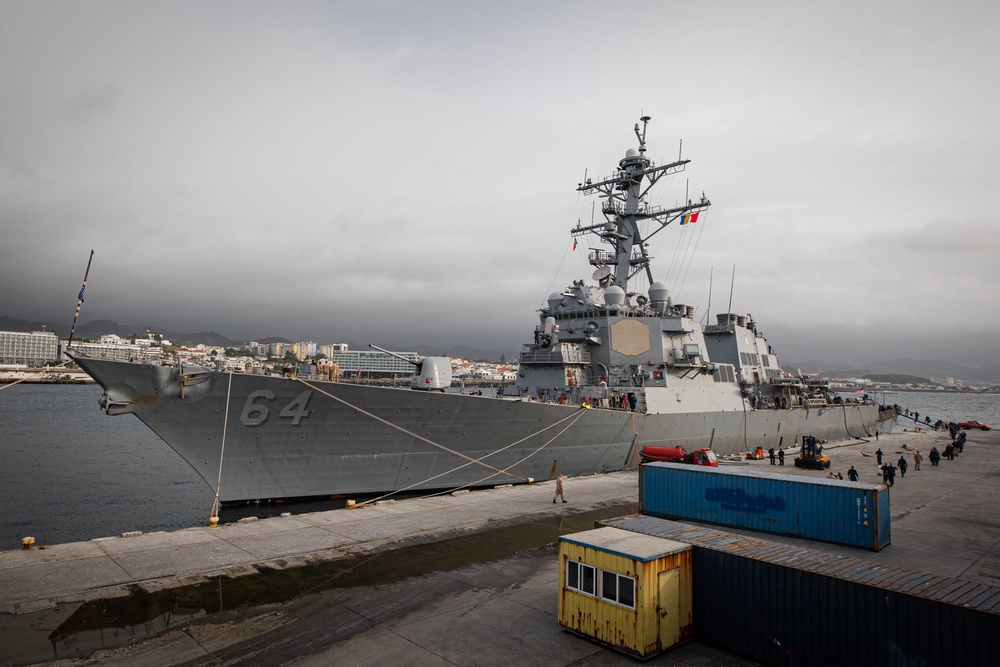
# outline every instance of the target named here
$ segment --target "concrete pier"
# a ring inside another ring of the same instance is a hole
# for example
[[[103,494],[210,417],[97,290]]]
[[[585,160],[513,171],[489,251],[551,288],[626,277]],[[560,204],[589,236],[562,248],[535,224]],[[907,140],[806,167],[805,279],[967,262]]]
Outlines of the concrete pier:
[[[0,664],[12,665],[76,659],[74,664],[229,663],[252,659],[260,663],[308,665],[342,661],[355,664],[505,664],[514,659],[527,664],[632,664],[632,660],[560,631],[556,623],[557,578],[554,542],[557,535],[592,528],[593,518],[636,511],[636,473],[614,473],[566,481],[567,504],[552,504],[553,482],[388,503],[362,509],[330,511],[233,524],[0,553]],[[879,553],[767,535],[757,537],[1000,586],[1000,528],[992,514],[1000,493],[1000,433],[971,431],[964,453],[933,468],[927,458],[932,445],[942,451],[949,440],[946,432],[912,431],[826,447],[836,473],[855,465],[865,483],[879,481],[875,453],[880,448],[890,462],[906,456],[910,470],[891,488],[892,544]],[[688,645],[652,660],[650,664],[749,664],[702,646]],[[828,472],[797,469],[788,455],[784,466],[773,466],[774,472],[825,477]],[[768,459],[738,464],[771,471]],[[925,456],[920,471],[914,469],[912,451]],[[240,607],[227,599],[240,594],[246,602]]]

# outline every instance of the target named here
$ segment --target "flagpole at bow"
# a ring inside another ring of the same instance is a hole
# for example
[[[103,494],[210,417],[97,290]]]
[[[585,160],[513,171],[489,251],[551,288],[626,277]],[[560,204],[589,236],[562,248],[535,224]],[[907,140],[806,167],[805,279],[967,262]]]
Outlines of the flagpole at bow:
[[[82,286],[78,296],[78,302],[66,349],[68,351],[73,339],[77,322],[82,304],[84,301],[84,294],[94,253],[93,248],[91,251]]]

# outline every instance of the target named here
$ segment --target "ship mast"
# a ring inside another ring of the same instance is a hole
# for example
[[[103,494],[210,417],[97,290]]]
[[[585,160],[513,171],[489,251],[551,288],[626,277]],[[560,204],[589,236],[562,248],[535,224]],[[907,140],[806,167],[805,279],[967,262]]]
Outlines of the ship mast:
[[[613,175],[595,182],[589,178],[577,188],[585,194],[599,193],[604,200],[602,210],[607,222],[584,227],[579,225],[570,231],[573,237],[593,232],[614,249],[610,251],[594,249],[588,257],[591,266],[611,268],[610,282],[626,290],[630,279],[640,272],[645,272],[650,284],[654,283],[646,243],[651,237],[676,220],[688,213],[707,209],[712,203],[703,195],[699,201],[688,200],[685,205],[672,208],[650,207],[642,199],[661,177],[682,172],[689,160],[681,160],[657,166],[646,157],[646,131],[650,116],[642,116],[642,126],[636,123],[634,131],[639,142],[638,149],[630,148],[619,164],[617,172]],[[644,237],[641,233],[639,223],[644,220],[652,220],[660,225]]]

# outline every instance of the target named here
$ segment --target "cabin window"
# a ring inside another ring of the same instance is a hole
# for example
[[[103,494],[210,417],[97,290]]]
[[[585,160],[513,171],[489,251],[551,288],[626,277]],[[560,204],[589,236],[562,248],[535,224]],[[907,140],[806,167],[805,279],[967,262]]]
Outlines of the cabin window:
[[[601,575],[601,598],[614,603],[634,609],[635,607],[635,579],[610,571],[602,570]]]
[[[596,596],[596,568],[592,566],[587,565],[573,561],[567,561],[566,584],[567,588],[578,591],[587,595]]]

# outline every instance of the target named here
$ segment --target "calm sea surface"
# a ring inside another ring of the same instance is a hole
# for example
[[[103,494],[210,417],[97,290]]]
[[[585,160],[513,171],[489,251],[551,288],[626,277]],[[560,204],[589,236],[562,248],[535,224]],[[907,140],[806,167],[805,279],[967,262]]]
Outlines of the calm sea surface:
[[[132,415],[108,417],[97,407],[102,391],[97,385],[19,385],[0,389],[0,473],[3,483],[0,498],[0,550],[19,548],[22,536],[34,536],[38,546],[119,535],[123,532],[169,530],[206,525],[215,493],[179,456]],[[1000,427],[1000,395],[958,394],[943,392],[901,392],[888,394],[885,400],[938,419],[959,421],[973,418]],[[339,506],[331,502],[223,508],[219,516],[223,523],[245,516],[270,516],[285,512],[319,511]]]

